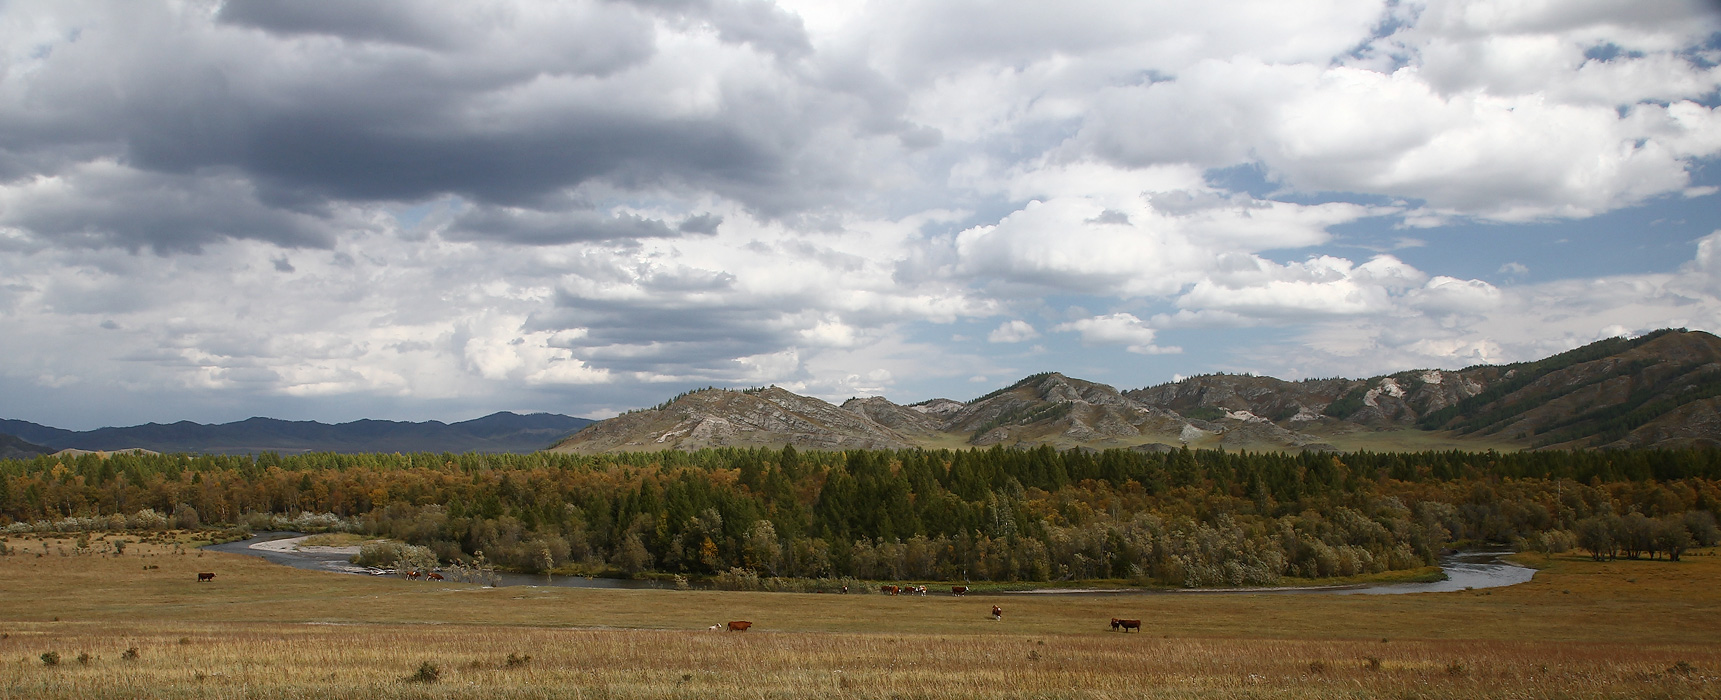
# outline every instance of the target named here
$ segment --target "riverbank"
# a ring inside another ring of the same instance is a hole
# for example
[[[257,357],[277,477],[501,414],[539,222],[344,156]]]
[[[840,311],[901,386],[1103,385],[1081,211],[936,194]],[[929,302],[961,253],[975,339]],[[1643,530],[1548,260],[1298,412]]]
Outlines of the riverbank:
[[[1528,581],[1534,576],[1534,570],[1503,560],[1506,551],[1466,552],[1445,556],[1439,566],[1335,579],[1286,579],[1278,586],[1185,589],[1135,586],[1120,580],[1073,582],[983,582],[966,584],[947,582],[858,582],[850,587],[849,593],[876,592],[883,585],[925,586],[929,595],[954,596],[953,587],[962,586],[968,594],[1086,595],[1298,593],[1331,593],[1398,594],[1451,591],[1511,585]],[[257,534],[251,538],[205,547],[212,551],[262,557],[274,563],[305,569],[357,574],[376,574],[384,571],[352,565],[347,561],[359,547],[309,547],[302,533],[278,532]],[[488,577],[496,586],[552,586],[585,588],[668,589],[681,587],[672,579],[624,579],[497,573]],[[840,592],[843,584],[795,587],[803,592]],[[695,581],[688,587],[715,588],[711,581]]]

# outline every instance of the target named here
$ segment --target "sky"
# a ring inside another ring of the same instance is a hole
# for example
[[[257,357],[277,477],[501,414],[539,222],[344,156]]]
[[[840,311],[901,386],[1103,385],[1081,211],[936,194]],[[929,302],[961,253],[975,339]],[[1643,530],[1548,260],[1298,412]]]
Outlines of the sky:
[[[1721,3],[1671,0],[1249,0],[1191,3],[1136,0],[558,0],[144,0],[104,2],[0,1],[0,416],[74,429],[184,420],[464,420],[507,409],[603,418],[698,387],[775,386],[837,402],[853,396],[968,400],[1035,372],[1056,371],[1128,390],[1215,371],[1301,379],[1532,360],[1604,338],[1670,327],[1721,329]]]

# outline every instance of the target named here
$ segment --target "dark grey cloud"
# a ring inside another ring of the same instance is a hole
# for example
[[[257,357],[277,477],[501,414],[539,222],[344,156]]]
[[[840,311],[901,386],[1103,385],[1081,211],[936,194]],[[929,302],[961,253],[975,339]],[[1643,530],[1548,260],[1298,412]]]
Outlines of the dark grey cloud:
[[[82,29],[75,40],[43,48],[41,65],[5,79],[31,97],[30,104],[0,105],[0,182],[58,173],[103,160],[141,172],[128,192],[115,181],[103,184],[114,203],[33,204],[31,213],[6,212],[10,223],[58,244],[192,252],[220,238],[254,238],[292,247],[327,246],[331,235],[316,224],[342,203],[420,202],[453,195],[485,207],[565,210],[568,191],[593,183],[613,192],[645,191],[688,199],[707,193],[735,200],[764,217],[777,217],[842,199],[858,165],[846,157],[845,136],[830,142],[830,124],[850,118],[845,97],[792,69],[726,74],[713,63],[714,102],[695,109],[677,109],[657,96],[682,88],[682,71],[636,72],[659,55],[657,19],[709,26],[724,41],[782,57],[807,56],[812,47],[797,16],[759,0],[711,0],[667,5],[593,1],[518,6],[408,0],[282,3],[232,0],[222,5],[210,24],[153,4],[132,5]],[[695,214],[680,226],[635,222],[539,227],[493,215],[473,217],[463,231],[528,244],[710,233],[721,220]],[[188,220],[211,172],[248,191],[242,199],[253,210]],[[172,192],[170,175],[188,188]]]
[[[110,163],[101,163],[63,174],[58,180],[22,186],[23,194],[0,210],[0,226],[16,227],[55,244],[68,247],[150,249],[158,253],[197,252],[209,243],[230,238],[266,240],[287,248],[330,248],[338,229],[331,218],[267,206],[260,202],[247,182],[231,175],[177,175],[140,172]]]
[[[456,240],[496,240],[527,245],[556,245],[584,241],[614,241],[645,238],[668,238],[680,234],[661,220],[626,214],[614,217],[589,211],[553,212],[501,207],[480,207],[457,218],[445,235]]]
[[[1106,225],[1130,225],[1130,220],[1126,212],[1110,209],[1105,209],[1098,215],[1092,218],[1086,220],[1086,223]]]
[[[383,41],[430,48],[447,48],[456,43],[449,30],[453,27],[438,26],[431,21],[437,14],[426,11],[428,3],[409,0],[366,0],[362,2],[349,2],[342,0],[294,0],[290,2],[277,2],[270,0],[226,0],[216,17],[222,22],[252,27],[279,34],[320,34],[355,40]]]
[[[678,231],[685,233],[695,233],[711,235],[716,233],[718,227],[722,222],[724,218],[708,213],[703,213],[687,218],[677,227]]]
[[[775,352],[797,345],[796,324],[789,321],[805,303],[799,299],[747,298],[732,293],[735,277],[727,273],[692,272],[683,274],[654,276],[648,283],[649,296],[612,298],[583,295],[564,289],[558,290],[555,309],[538,315],[529,326],[535,330],[585,329],[585,333],[559,345],[593,368],[624,372],[646,372],[685,376],[690,373],[716,377],[739,370],[736,359]]]

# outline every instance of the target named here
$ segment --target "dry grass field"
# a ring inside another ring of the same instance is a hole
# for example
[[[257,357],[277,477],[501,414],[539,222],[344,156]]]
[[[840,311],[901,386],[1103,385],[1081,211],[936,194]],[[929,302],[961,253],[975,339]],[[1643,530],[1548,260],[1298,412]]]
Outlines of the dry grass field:
[[[75,555],[72,540],[13,539],[6,544],[23,552],[0,557],[0,698],[148,697],[153,698],[768,698],[1499,697],[1504,698],[1721,697],[1721,558],[1704,551],[1681,561],[1592,562],[1572,555],[1530,562],[1543,568],[1532,583],[1503,589],[1399,596],[1175,594],[1080,597],[1013,594],[949,597],[480,587],[299,571],[240,556],[179,550],[166,543],[133,543],[120,555]],[[1147,623],[1141,635],[1109,632],[1110,617],[1141,618]],[[736,618],[756,623],[747,633],[713,632],[707,626]],[[1001,623],[986,614],[995,603],[1006,610]],[[213,582],[196,583],[199,571],[218,574]]]

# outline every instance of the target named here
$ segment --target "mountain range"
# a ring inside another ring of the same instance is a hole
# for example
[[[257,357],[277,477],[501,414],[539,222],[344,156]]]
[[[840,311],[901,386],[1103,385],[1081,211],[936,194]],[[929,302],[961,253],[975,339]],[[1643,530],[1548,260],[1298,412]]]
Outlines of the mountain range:
[[[1128,391],[1055,373],[1036,374],[968,402],[940,398],[901,406],[882,397],[852,398],[839,406],[774,387],[742,390],[709,389],[683,394],[653,409],[636,411],[593,424],[553,446],[555,451],[602,452],[737,446],[792,446],[811,449],[1020,446],[1168,449],[1179,446],[1261,450],[1578,449],[1721,446],[1721,338],[1704,332],[1670,328],[1635,338],[1611,338],[1537,361],[1449,370],[1414,370],[1362,379],[1337,378],[1290,381],[1254,375],[1214,374]]]
[[[527,453],[538,451],[594,422],[588,419],[548,413],[520,414],[500,412],[480,418],[456,423],[362,420],[338,424],[258,418],[213,425],[182,421],[174,423],[102,428],[88,431],[71,431],[18,420],[0,420],[0,457],[28,458],[40,453],[68,449],[107,451],[139,448],[164,453],[202,453],[217,454],[337,452],[342,453],[378,452]]]

